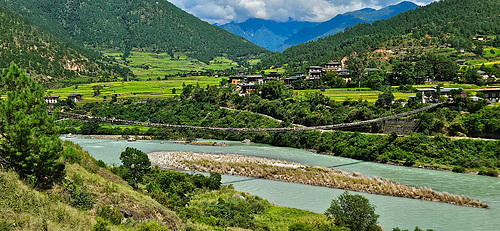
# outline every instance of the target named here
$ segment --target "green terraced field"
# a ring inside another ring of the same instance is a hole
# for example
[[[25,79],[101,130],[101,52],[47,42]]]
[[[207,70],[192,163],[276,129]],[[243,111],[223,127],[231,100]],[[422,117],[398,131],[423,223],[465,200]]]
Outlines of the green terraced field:
[[[176,94],[180,94],[182,92],[183,84],[188,85],[195,85],[199,84],[202,88],[208,85],[219,85],[222,78],[200,76],[195,77],[173,77],[168,80],[156,81],[158,80],[150,81],[115,82],[98,83],[78,85],[78,88],[70,87],[53,90],[47,90],[48,95],[56,94],[61,96],[61,100],[65,100],[69,94],[83,94],[83,102],[88,102],[103,101],[105,97],[107,100],[111,100],[112,95],[116,94],[118,98],[139,98],[143,99],[152,98],[161,98],[174,96],[171,89],[176,88]],[[99,96],[94,96],[94,91],[92,87],[96,85],[101,85],[103,88]]]
[[[325,91],[317,90],[304,90],[294,91],[300,96],[298,97],[302,97],[308,92],[319,92],[333,100],[342,102],[348,100],[352,100],[356,101],[361,99],[362,101],[366,100],[373,103],[378,99],[378,95],[383,93],[380,91],[372,90],[368,88],[351,88],[353,89],[345,88],[340,88],[338,89],[326,89]],[[394,92],[395,99],[403,99],[407,100],[408,96],[415,95],[415,93],[406,93]]]
[[[130,55],[127,59],[129,67],[138,78],[142,80],[157,80],[157,78],[163,79],[167,75],[173,75],[193,71],[224,70],[238,67],[237,63],[225,58],[221,57],[216,58],[210,62],[210,66],[197,60],[189,58],[181,54],[175,55],[173,60],[167,53],[159,53],[132,51]],[[121,60],[123,53],[105,53],[105,56],[113,57],[117,60]]]

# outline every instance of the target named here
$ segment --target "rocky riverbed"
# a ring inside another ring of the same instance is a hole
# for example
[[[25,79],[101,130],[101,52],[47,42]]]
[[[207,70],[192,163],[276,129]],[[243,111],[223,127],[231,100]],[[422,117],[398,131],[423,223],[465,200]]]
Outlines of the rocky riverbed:
[[[330,168],[316,167],[279,160],[230,154],[218,154],[183,152],[153,152],[148,154],[152,164],[164,168],[170,168],[184,170],[194,170],[204,172],[217,172],[221,174],[231,175],[235,175],[304,184],[334,188],[383,195],[409,198],[453,204],[457,205],[484,208],[490,208],[487,204],[464,196],[452,195],[445,192],[441,193],[428,188],[414,187],[398,183],[387,179],[366,177],[358,173],[351,174],[347,172]]]

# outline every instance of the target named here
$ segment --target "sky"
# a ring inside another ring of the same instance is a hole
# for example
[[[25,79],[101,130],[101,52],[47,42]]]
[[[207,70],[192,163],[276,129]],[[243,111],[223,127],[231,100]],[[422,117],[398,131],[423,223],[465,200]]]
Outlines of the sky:
[[[402,0],[167,0],[178,7],[209,23],[222,25],[231,22],[243,22],[250,18],[257,18],[281,22],[285,22],[290,20],[297,21],[324,22],[339,14],[364,8],[370,8],[379,9],[390,5],[399,4]],[[425,5],[435,0],[407,0],[420,5]]]

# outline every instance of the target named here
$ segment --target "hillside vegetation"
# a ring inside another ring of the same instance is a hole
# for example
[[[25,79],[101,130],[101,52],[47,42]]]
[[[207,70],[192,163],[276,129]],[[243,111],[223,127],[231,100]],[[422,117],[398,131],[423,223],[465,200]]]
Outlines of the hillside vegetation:
[[[34,25],[26,20],[0,7],[0,43],[0,68],[8,67],[11,61],[20,64],[29,73],[27,74],[46,85],[57,86],[63,86],[69,83],[78,83],[96,81],[104,81],[115,76],[125,77],[131,74],[129,69],[115,65],[109,60],[103,59],[99,54],[89,51],[56,36],[44,29]]]
[[[2,5],[8,9],[18,13],[30,20],[50,29],[58,34],[68,36],[74,41],[87,47],[102,50],[112,48],[116,48],[127,51],[134,47],[155,51],[165,51],[173,55],[173,51],[182,51],[203,62],[207,63],[215,57],[227,55],[235,61],[235,57],[265,52],[266,50],[253,44],[242,37],[234,35],[224,30],[209,24],[181,10],[165,0],[150,1],[140,0],[75,1],[67,0],[60,1],[44,0],[1,0]]]
[[[334,35],[311,42],[305,43],[289,48],[282,53],[273,55],[260,63],[259,68],[264,68],[280,64],[297,64],[307,60],[312,65],[333,60],[339,60],[354,53],[361,54],[383,48],[386,42],[399,36],[403,36],[413,42],[414,48],[444,45],[457,49],[463,48],[467,51],[472,51],[475,47],[472,38],[478,35],[495,35],[500,34],[500,25],[497,20],[500,13],[500,2],[495,0],[483,0],[479,1],[467,0],[445,0],[432,3],[426,6],[407,11],[389,19],[377,21],[371,24],[365,23],[354,26]],[[401,44],[404,42],[394,40],[395,44]]]

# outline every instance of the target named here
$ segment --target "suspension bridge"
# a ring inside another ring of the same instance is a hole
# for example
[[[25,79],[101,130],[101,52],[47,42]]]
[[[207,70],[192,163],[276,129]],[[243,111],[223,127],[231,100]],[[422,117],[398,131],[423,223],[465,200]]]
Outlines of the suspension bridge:
[[[174,128],[183,129],[200,130],[213,131],[219,131],[242,132],[251,133],[270,132],[275,133],[297,131],[320,130],[338,130],[355,127],[378,122],[404,117],[431,109],[439,106],[443,103],[438,103],[407,112],[379,118],[363,121],[348,123],[329,125],[305,127],[305,126],[298,127],[272,128],[234,128],[212,127],[167,124],[146,122],[124,120],[111,117],[102,117],[85,115],[65,112],[56,112],[64,116],[68,117],[57,121],[60,121],[70,119],[77,119],[91,121],[95,121],[107,123],[120,124],[136,125],[140,126]],[[52,110],[51,113],[55,113]]]

